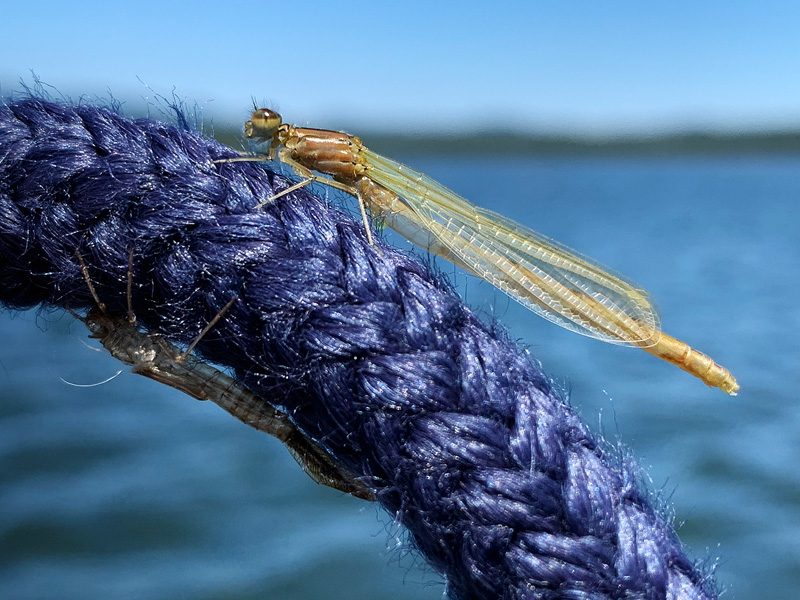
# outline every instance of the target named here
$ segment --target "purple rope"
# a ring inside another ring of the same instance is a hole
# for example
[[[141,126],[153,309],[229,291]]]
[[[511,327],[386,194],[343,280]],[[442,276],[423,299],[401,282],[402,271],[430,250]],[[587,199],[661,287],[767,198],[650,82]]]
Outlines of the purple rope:
[[[713,577],[687,558],[670,524],[639,486],[635,464],[600,446],[554,387],[519,347],[478,319],[428,267],[379,241],[379,250],[366,243],[362,225],[300,190],[254,212],[253,207],[290,183],[255,163],[213,163],[236,153],[214,141],[154,120],[127,120],[107,109],[90,106],[65,106],[33,98],[0,106],[0,303],[13,309],[40,305],[78,309],[93,305],[74,251],[79,248],[100,296],[112,314],[125,314],[129,253],[134,252],[133,308],[141,324],[187,344],[234,295],[239,299],[197,348],[203,358],[232,368],[236,378],[268,402],[285,407],[298,425],[338,461],[373,487],[382,506],[407,527],[419,551],[445,577],[451,599],[717,598]]]

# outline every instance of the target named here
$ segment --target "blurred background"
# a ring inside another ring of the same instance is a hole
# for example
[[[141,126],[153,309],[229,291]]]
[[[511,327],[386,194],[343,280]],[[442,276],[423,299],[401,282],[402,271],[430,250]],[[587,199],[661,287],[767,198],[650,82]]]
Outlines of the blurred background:
[[[796,408],[800,339],[800,8],[796,2],[674,2],[667,4],[566,2],[432,3],[223,3],[207,5],[31,2],[5,7],[0,32],[0,94],[11,99],[39,79],[50,94],[76,101],[121,102],[125,115],[167,118],[166,102],[183,99],[201,119],[204,130],[242,149],[241,124],[256,103],[281,111],[288,122],[357,133],[369,146],[425,172],[477,204],[490,207],[609,265],[648,288],[660,305],[664,330],[709,354],[737,375],[743,390],[732,399],[640,351],[602,344],[559,329],[450,265],[439,264],[475,311],[503,323],[570,395],[571,402],[596,431],[629,447],[649,474],[654,493],[667,499],[688,554],[717,567],[718,583],[729,599],[792,598],[800,585],[800,416]],[[83,325],[60,312],[0,313],[0,541],[0,598],[53,598],[441,598],[443,583],[409,548],[403,533],[376,507],[311,483],[277,442],[240,424],[222,411],[125,372],[109,383],[86,389],[68,385],[102,382],[123,366],[85,346]],[[323,188],[320,194],[351,212],[354,202]],[[391,242],[424,255],[387,231]]]

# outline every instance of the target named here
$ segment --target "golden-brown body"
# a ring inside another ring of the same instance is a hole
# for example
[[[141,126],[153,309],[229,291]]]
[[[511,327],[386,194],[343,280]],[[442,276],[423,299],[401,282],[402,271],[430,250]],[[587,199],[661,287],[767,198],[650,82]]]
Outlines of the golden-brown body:
[[[289,190],[316,180],[357,196],[366,225],[366,210],[413,242],[490,282],[538,314],[574,331],[609,342],[635,346],[690,373],[710,385],[733,395],[740,389],[732,374],[709,357],[661,331],[657,312],[649,300],[649,295],[638,286],[588,258],[501,216],[475,206],[421,173],[369,151],[357,137],[335,131],[297,127],[283,123],[279,114],[267,109],[257,109],[245,126],[245,135],[260,142],[269,142],[270,147],[265,160],[279,159],[288,164],[305,180]],[[331,177],[318,177],[314,171]]]

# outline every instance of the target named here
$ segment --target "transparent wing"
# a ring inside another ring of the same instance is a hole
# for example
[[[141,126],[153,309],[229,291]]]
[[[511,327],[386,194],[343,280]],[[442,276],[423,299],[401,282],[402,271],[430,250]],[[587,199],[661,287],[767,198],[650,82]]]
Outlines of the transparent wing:
[[[361,152],[367,163],[367,176],[401,197],[406,210],[398,216],[431,235],[446,248],[448,252],[437,252],[491,283],[539,315],[572,331],[608,342],[646,347],[654,344],[660,334],[660,321],[658,312],[648,293],[639,286],[596,262],[555,241],[494,212],[477,207],[422,173],[364,148]]]

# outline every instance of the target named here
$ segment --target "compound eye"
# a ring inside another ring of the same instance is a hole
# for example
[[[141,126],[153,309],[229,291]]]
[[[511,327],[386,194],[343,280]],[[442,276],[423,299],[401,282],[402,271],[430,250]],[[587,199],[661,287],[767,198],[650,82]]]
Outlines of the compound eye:
[[[263,141],[273,138],[282,123],[282,118],[280,114],[269,109],[263,108],[255,110],[251,116],[251,119],[245,123],[245,136],[248,138],[257,138]]]

